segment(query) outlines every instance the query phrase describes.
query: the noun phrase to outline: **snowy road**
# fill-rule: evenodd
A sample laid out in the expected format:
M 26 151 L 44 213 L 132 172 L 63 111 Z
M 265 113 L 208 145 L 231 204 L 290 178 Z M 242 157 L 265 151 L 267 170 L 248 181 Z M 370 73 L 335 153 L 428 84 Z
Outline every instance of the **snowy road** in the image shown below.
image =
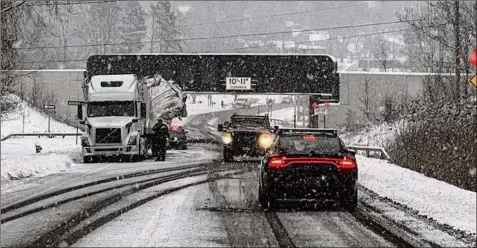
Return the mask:
M 220 149 L 215 145 L 198 144 L 185 151 L 169 151 L 167 162 L 144 161 L 137 163 L 107 163 L 83 164 L 64 173 L 26 179 L 23 183 L 2 191 L 2 241 L 1 246 L 19 246 L 55 244 L 67 244 L 77 246 L 317 246 L 393 246 L 389 242 L 364 226 L 349 213 L 330 210 L 315 212 L 278 212 L 264 213 L 258 206 L 256 192 L 258 179 L 256 164 L 223 164 L 220 160 Z M 234 111 L 214 112 L 214 119 L 206 114 L 190 123 L 203 126 L 199 130 L 199 135 L 215 135 L 213 128 L 206 125 L 216 125 L 216 121 L 225 121 Z M 252 114 L 259 109 L 244 110 Z
M 220 146 L 213 144 L 190 144 L 187 151 L 168 151 L 167 162 L 156 162 L 151 160 L 135 163 L 112 163 L 80 164 L 66 172 L 26 179 L 20 184 L 2 190 L 1 199 L 2 211 L 1 246 L 22 246 L 69 245 L 77 247 L 113 246 L 175 246 L 190 247 L 194 246 L 285 247 L 318 247 L 356 246 L 373 247 L 413 245 L 417 246 L 467 246 L 468 242 L 463 243 L 440 227 L 391 202 L 360 186 L 360 201 L 357 213 L 350 213 L 333 208 L 289 210 L 277 209 L 271 212 L 263 212 L 257 202 L 257 163 L 222 163 Z M 217 123 L 227 120 L 232 113 L 255 114 L 260 110 L 253 108 L 239 111 L 228 110 L 204 114 L 191 118 L 186 126 L 192 135 L 199 138 L 217 139 L 220 134 L 216 130 Z M 409 230 L 403 223 L 413 223 L 415 229 Z M 392 221 L 398 215 L 402 223 Z
M 139 246 L 143 247 L 160 246 L 176 246 L 189 247 L 196 246 L 231 247 L 295 246 L 300 247 L 370 246 L 393 246 L 391 244 L 359 223 L 350 213 L 326 210 L 314 212 L 288 212 L 284 211 L 265 213 L 258 206 L 256 193 L 257 185 L 256 170 L 225 179 L 209 182 L 172 193 L 147 203 L 122 215 L 77 241 L 73 246 L 82 247 L 115 246 Z

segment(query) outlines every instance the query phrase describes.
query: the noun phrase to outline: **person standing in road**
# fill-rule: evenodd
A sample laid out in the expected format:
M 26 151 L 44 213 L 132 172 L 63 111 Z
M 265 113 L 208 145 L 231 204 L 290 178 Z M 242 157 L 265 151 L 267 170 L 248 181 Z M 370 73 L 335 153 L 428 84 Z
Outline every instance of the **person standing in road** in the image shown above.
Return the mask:
M 224 107 L 224 101 L 222 99 L 221 104 L 222 110 Z
M 166 152 L 167 138 L 168 140 L 170 136 L 169 131 L 169 129 L 167 125 L 163 123 L 163 119 L 158 116 L 157 121 L 157 122 L 153 127 L 152 129 L 154 133 L 154 137 L 153 139 L 152 150 L 153 156 L 157 156 L 156 162 L 157 161 L 165 161 Z

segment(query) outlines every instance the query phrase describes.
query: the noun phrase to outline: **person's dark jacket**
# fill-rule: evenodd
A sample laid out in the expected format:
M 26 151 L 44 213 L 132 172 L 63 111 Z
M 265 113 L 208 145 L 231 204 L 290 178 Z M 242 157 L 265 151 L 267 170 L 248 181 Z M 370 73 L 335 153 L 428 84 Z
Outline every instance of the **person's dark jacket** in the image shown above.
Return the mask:
M 164 124 L 156 123 L 153 127 L 152 129 L 155 135 L 154 136 L 154 141 L 159 144 L 164 144 L 167 142 L 167 138 L 171 137 L 170 136 L 168 126 Z

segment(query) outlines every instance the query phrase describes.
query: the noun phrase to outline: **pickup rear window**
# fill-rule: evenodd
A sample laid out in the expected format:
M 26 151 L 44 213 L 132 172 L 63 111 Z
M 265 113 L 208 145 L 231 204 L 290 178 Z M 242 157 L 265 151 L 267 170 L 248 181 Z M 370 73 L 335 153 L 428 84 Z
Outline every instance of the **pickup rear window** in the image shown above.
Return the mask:
M 279 138 L 278 148 L 281 152 L 289 154 L 305 154 L 307 155 L 313 152 L 315 154 L 332 154 L 337 153 L 343 150 L 340 139 L 338 137 L 325 135 L 307 134 L 294 134 L 292 135 L 284 135 Z

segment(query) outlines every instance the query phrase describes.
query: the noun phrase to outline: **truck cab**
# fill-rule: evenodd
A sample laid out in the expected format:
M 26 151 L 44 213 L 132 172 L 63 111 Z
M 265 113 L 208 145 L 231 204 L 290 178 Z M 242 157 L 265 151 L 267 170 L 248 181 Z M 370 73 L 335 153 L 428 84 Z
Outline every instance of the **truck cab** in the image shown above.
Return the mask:
M 81 122 L 86 126 L 86 131 L 81 138 L 83 162 L 93 162 L 99 157 L 120 156 L 132 159 L 137 160 L 143 157 L 147 154 L 144 137 L 144 132 L 146 128 L 146 109 L 147 92 L 145 84 L 141 81 L 133 74 L 127 74 L 123 75 L 100 75 L 94 76 L 84 85 L 86 100 L 84 105 L 82 106 L 84 115 Z

